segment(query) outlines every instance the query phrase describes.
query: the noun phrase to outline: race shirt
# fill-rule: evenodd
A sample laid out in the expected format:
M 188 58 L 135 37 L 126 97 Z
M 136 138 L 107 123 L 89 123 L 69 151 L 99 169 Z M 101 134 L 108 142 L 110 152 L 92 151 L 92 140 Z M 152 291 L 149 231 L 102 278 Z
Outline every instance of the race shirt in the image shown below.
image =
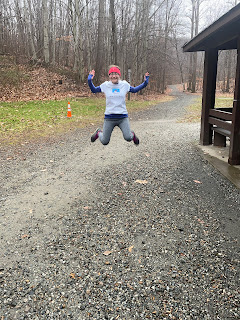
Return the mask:
M 122 114 L 123 116 L 123 114 L 127 115 L 128 113 L 126 107 L 126 103 L 125 99 L 126 95 L 130 90 L 130 85 L 127 81 L 123 80 L 124 81 L 120 80 L 117 84 L 114 84 L 110 81 L 106 81 L 100 85 L 101 91 L 105 94 L 106 98 L 106 106 L 105 115 Z

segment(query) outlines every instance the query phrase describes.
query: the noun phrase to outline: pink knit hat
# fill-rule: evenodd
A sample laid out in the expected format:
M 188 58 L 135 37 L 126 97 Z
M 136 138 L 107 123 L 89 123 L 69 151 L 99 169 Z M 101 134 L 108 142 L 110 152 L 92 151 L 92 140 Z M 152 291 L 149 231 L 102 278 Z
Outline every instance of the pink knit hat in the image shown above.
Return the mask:
M 120 68 L 115 67 L 111 67 L 109 70 L 108 74 L 113 73 L 113 72 L 118 73 L 121 77 L 121 73 L 119 69 Z

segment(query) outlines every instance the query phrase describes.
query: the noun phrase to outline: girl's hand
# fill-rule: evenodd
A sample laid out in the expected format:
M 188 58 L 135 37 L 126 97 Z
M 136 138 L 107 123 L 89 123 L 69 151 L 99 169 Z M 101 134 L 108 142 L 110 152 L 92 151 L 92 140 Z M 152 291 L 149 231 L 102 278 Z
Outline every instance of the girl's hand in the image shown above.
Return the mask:
M 146 72 L 144 76 L 144 81 L 145 81 L 147 76 L 149 76 L 149 72 Z
M 94 78 L 95 74 L 95 70 L 92 70 L 88 73 L 94 77 L 91 78 Z

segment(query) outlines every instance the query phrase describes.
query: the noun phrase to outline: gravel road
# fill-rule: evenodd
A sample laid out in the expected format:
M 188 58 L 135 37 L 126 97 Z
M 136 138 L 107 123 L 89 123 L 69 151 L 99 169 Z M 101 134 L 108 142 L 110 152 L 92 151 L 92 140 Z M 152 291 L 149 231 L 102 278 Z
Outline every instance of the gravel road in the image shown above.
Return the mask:
M 177 319 L 222 320 L 239 319 L 239 228 L 240 198 L 239 191 L 202 158 L 196 147 L 199 139 L 199 123 L 186 123 L 179 120 L 184 116 L 186 106 L 192 103 L 196 97 L 178 92 L 173 88 L 174 100 L 131 115 L 131 126 L 140 138 L 140 146 L 124 141 L 119 129 L 114 130 L 110 144 L 103 147 L 98 140 L 92 145 L 89 137 L 94 128 L 76 130 L 57 140 L 32 146 L 28 144 L 17 149 L 1 150 L 0 203 L 0 320 L 97 319 L 139 320 L 152 319 Z

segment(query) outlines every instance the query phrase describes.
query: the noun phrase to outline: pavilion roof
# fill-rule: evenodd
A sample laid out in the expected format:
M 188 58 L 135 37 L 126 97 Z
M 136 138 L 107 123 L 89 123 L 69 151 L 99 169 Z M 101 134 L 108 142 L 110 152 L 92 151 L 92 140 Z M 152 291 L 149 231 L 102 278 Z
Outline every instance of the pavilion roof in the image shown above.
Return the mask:
M 238 4 L 208 27 L 183 46 L 183 51 L 186 52 L 205 51 L 210 48 L 215 48 L 218 50 L 222 50 L 237 49 L 237 40 L 240 35 L 240 4 Z

